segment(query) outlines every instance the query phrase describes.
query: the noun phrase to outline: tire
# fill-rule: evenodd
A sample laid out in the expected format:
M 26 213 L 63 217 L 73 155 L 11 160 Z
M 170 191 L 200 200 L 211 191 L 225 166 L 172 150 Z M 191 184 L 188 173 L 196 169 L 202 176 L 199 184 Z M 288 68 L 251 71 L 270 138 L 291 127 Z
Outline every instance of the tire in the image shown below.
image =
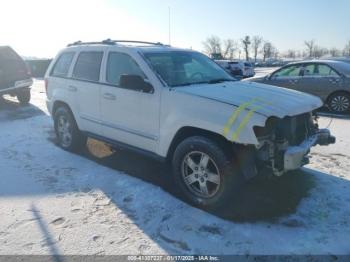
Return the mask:
M 31 98 L 30 88 L 29 90 L 29 88 L 25 88 L 17 92 L 16 97 L 17 95 L 17 98 L 21 105 L 27 105 L 29 102 Z
M 204 209 L 213 211 L 220 210 L 233 200 L 238 193 L 243 181 L 241 173 L 237 164 L 232 158 L 228 156 L 220 146 L 212 140 L 205 137 L 195 136 L 186 139 L 179 144 L 176 149 L 173 156 L 172 165 L 174 179 L 181 193 L 190 204 L 200 207 Z M 205 168 L 201 170 L 201 162 Z M 218 175 L 214 176 L 215 172 Z
M 339 92 L 332 94 L 329 98 L 327 103 L 330 111 L 336 113 L 346 113 L 350 112 L 350 94 L 343 92 Z
M 72 152 L 77 152 L 86 146 L 87 138 L 84 134 L 82 134 L 77 125 L 73 115 L 69 109 L 65 106 L 61 106 L 54 112 L 54 127 L 58 142 L 59 146 L 65 150 Z

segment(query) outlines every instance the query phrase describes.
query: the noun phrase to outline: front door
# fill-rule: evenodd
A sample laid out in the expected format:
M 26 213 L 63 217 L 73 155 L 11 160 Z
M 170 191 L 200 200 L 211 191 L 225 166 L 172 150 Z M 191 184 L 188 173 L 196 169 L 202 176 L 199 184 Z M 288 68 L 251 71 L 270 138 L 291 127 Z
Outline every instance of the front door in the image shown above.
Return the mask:
M 302 65 L 298 64 L 296 65 L 292 65 L 284 67 L 272 74 L 269 78 L 265 83 L 268 84 L 287 88 L 297 90 L 300 90 L 299 83 L 301 77 L 300 75 L 301 73 Z
M 156 89 L 152 92 L 146 93 L 134 90 L 122 88 L 119 85 L 120 76 L 124 74 L 133 75 L 139 75 L 146 79 L 148 79 L 134 59 L 128 54 L 120 52 L 109 52 L 106 64 L 106 84 L 101 86 L 101 115 L 103 135 L 107 138 L 149 151 L 156 152 L 159 134 L 159 121 L 160 91 Z

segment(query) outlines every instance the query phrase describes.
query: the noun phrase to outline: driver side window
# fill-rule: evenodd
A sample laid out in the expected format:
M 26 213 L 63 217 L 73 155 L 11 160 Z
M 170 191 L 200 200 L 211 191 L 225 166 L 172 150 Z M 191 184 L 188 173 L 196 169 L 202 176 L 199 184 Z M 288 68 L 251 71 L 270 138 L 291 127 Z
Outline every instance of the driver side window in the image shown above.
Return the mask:
M 107 66 L 107 70 L 106 81 L 111 84 L 119 86 L 120 76 L 124 74 L 131 75 L 138 75 L 145 79 L 147 79 L 145 75 L 142 71 L 139 66 L 134 59 L 127 54 L 123 53 L 115 52 L 110 52 L 108 56 Z
M 293 65 L 283 68 L 272 75 L 273 78 L 283 78 L 296 77 L 300 76 L 300 72 L 302 67 L 301 65 Z

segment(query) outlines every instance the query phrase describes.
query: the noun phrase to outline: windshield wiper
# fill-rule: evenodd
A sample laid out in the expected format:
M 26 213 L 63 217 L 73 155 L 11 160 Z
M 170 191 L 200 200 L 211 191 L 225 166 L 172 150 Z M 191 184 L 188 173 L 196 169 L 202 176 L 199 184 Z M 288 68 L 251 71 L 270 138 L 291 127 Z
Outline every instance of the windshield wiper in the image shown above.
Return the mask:
M 220 78 L 222 79 L 213 79 L 208 81 L 207 83 L 210 84 L 215 84 L 224 82 L 229 81 L 236 81 L 232 79 Z
M 204 84 L 208 83 L 207 81 L 203 81 L 201 82 L 189 82 L 176 85 L 172 86 L 173 87 L 178 87 L 187 86 L 199 84 Z
M 176 85 L 172 86 L 173 87 L 180 87 L 193 85 L 202 84 L 215 84 L 224 82 L 229 81 L 237 81 L 233 79 L 229 79 L 223 78 L 221 79 L 215 79 L 207 81 L 193 82 L 189 82 Z

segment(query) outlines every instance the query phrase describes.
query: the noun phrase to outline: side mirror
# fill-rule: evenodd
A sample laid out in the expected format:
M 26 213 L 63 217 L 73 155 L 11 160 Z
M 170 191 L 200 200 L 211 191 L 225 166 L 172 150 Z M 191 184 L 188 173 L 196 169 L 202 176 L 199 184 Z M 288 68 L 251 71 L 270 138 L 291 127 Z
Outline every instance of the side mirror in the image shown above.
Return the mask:
M 124 88 L 147 93 L 153 93 L 154 91 L 153 86 L 149 83 L 144 80 L 141 76 L 137 75 L 127 75 L 125 74 L 120 76 L 120 81 L 119 85 Z

